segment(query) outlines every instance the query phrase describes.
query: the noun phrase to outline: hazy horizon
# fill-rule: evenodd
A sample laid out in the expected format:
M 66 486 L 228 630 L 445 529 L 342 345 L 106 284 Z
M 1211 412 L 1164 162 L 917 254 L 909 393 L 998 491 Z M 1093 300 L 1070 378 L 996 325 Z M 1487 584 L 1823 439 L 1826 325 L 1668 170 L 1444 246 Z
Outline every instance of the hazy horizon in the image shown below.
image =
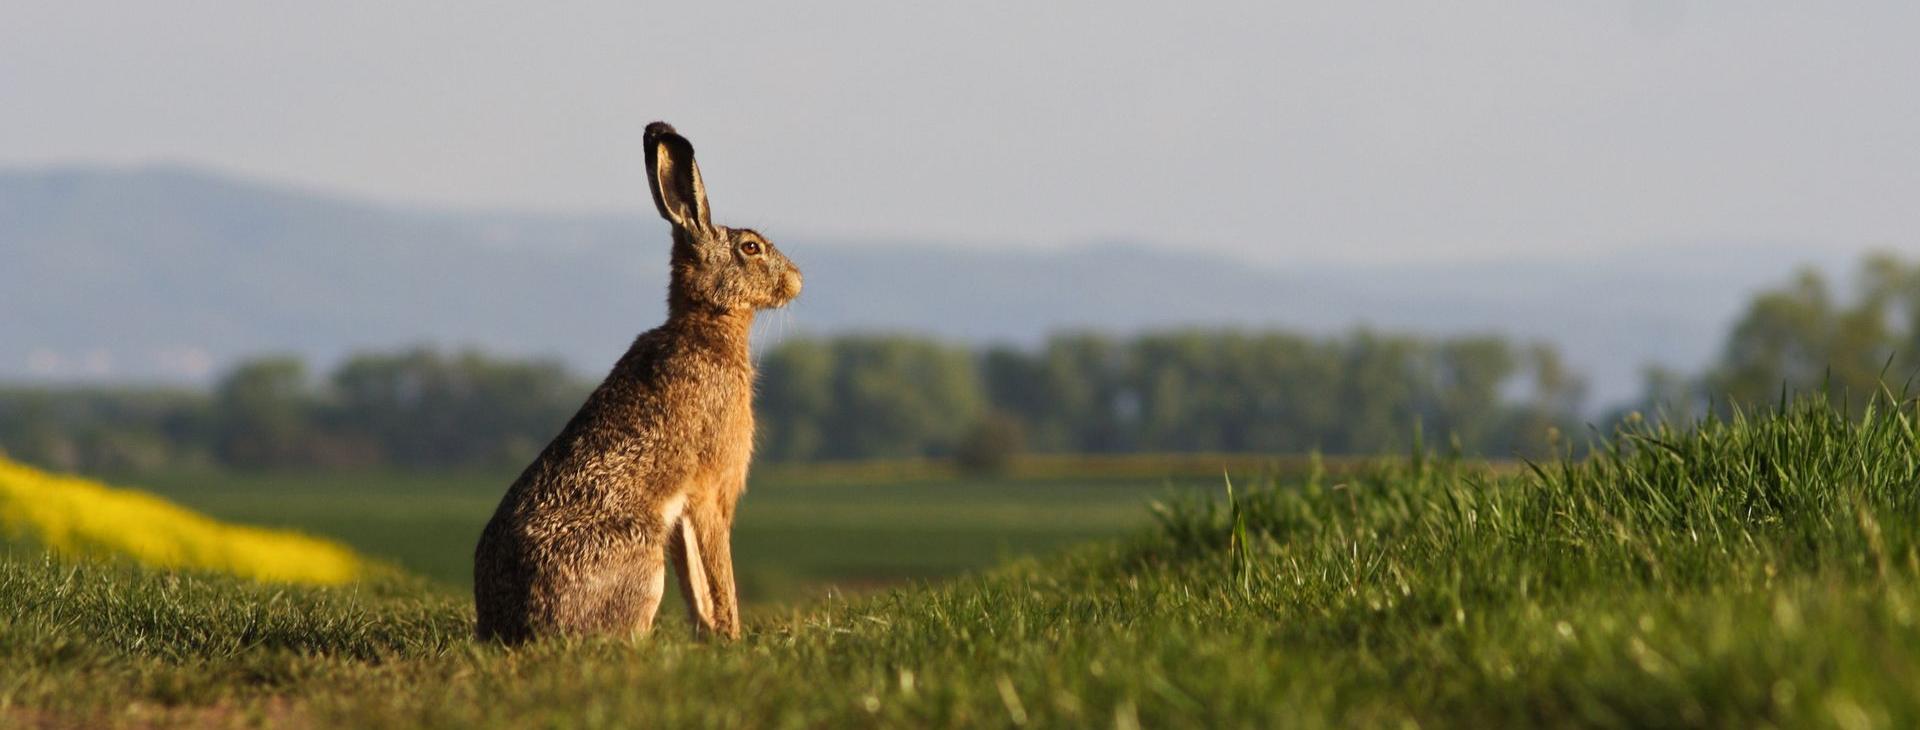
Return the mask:
M 1097 240 L 1132 240 L 1216 252 L 1276 267 L 1295 260 L 1372 262 L 1599 254 L 1720 240 L 1834 250 L 1913 249 L 1920 193 L 1920 90 L 1907 80 L 1920 6 L 1887 2 L 1810 7 L 1780 2 L 1647 2 L 1624 3 L 1227 7 L 1167 13 L 1142 4 L 907 7 L 859 3 L 634 9 L 612 2 L 480 14 L 451 3 L 400 7 L 364 2 L 300 7 L 0 3 L 16 21 L 0 29 L 0 167 L 177 163 L 397 205 L 486 210 L 646 214 L 637 130 L 652 118 L 673 120 L 699 147 L 719 218 L 798 236 L 860 240 L 896 238 L 1014 247 L 1052 247 Z

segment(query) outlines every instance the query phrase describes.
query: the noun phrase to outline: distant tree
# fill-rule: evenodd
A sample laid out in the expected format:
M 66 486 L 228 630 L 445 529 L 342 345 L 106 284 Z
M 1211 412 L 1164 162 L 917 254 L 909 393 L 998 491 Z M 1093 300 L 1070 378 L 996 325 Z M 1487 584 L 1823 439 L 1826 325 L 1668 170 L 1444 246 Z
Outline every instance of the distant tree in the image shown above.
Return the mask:
M 1883 387 L 1897 394 L 1920 385 L 1920 260 L 1910 264 L 1889 253 L 1867 256 L 1857 268 L 1853 285 L 1840 296 L 1817 270 L 1803 269 L 1784 285 L 1757 293 L 1728 334 L 1717 361 L 1702 374 L 1692 377 L 1660 367 L 1647 371 L 1640 400 L 1616 412 L 1613 420 L 1642 416 L 1686 423 L 1714 409 L 1767 407 L 1799 393 L 1824 391 L 1832 402 L 1846 408 L 1857 408 Z
M 1582 447 L 1583 443 L 1558 438 L 1572 433 L 1582 425 L 1581 417 L 1587 394 L 1586 380 L 1568 366 L 1557 350 L 1543 343 L 1534 343 L 1525 349 L 1521 366 L 1525 375 L 1523 392 L 1517 396 L 1517 402 L 1511 407 L 1497 439 L 1491 439 L 1483 449 L 1486 453 L 1499 453 L 1538 458 L 1549 456 L 1557 450 Z
M 1424 367 L 1430 376 L 1418 408 L 1423 428 L 1466 444 L 1485 444 L 1496 440 L 1503 427 L 1502 412 L 1509 406 L 1502 389 L 1517 379 L 1536 374 L 1521 371 L 1523 354 L 1507 341 L 1499 337 L 1479 336 L 1441 342 L 1424 356 L 1431 361 Z
M 334 402 L 329 410 L 328 424 L 335 433 L 365 437 L 393 463 L 411 466 L 508 465 L 525 463 L 558 432 L 583 399 L 587 388 L 569 375 L 556 360 L 500 360 L 471 351 L 453 354 L 422 348 L 394 354 L 364 354 L 344 362 L 332 376 Z
M 1363 330 L 1349 338 L 1340 349 L 1339 376 L 1331 389 L 1339 404 L 1340 416 L 1330 426 L 1324 450 L 1330 453 L 1362 453 L 1405 448 L 1416 427 L 1421 426 L 1417 400 L 1425 386 L 1426 372 L 1419 357 L 1424 346 L 1416 338 L 1380 334 Z
M 1803 270 L 1787 286 L 1759 293 L 1730 333 L 1719 362 L 1706 374 L 1699 387 L 1716 402 L 1749 405 L 1777 402 L 1784 393 L 1825 390 L 1839 402 L 1859 405 L 1883 386 L 1899 389 L 1920 372 L 1920 263 L 1911 267 L 1889 254 L 1865 259 L 1858 272 L 1852 302 L 1839 302 L 1822 276 L 1815 270 Z
M 976 474 L 997 474 L 1006 472 L 1024 449 L 1024 427 L 1018 417 L 1003 411 L 994 411 L 987 414 L 964 434 L 954 454 L 956 464 L 964 472 Z
M 1101 453 L 1127 451 L 1140 414 L 1139 396 L 1128 387 L 1132 371 L 1131 357 L 1126 348 L 1108 337 L 1089 333 L 1067 333 L 1050 338 L 1038 353 L 1028 354 L 1002 347 L 988 352 L 983 368 L 994 404 L 1025 423 L 1029 445 L 1037 451 Z
M 1053 396 L 1047 386 L 1044 363 L 1032 354 L 1012 347 L 997 345 L 988 347 L 980 356 L 980 371 L 986 398 L 1010 418 L 1031 424 L 1040 423 L 1047 432 L 1043 435 L 1026 434 L 1027 438 L 1040 441 L 1044 450 L 1065 450 L 1072 437 L 1048 413 Z M 1038 430 L 1023 426 L 1026 431 Z
M 919 338 L 869 335 L 837 338 L 820 345 L 794 341 L 775 350 L 762 362 L 761 420 L 770 450 L 784 457 L 842 459 L 951 455 L 965 429 L 985 410 L 986 401 L 972 357 L 966 350 Z
M 210 396 L 202 392 L 172 388 L 90 388 L 0 388 L 0 446 L 15 458 L 65 471 L 133 471 L 213 461 Z
M 1128 440 L 1150 450 L 1191 451 L 1282 451 L 1306 446 L 1326 434 L 1308 423 L 1324 415 L 1334 371 L 1331 355 L 1312 341 L 1292 335 L 1190 330 L 1142 336 L 1130 344 L 1131 359 L 1130 393 L 1136 393 L 1140 412 L 1137 432 Z
M 766 354 L 759 365 L 760 389 L 756 404 L 759 452 L 772 459 L 796 461 L 818 458 L 829 451 L 828 444 L 834 437 L 827 430 L 836 408 L 834 397 L 835 365 L 833 349 L 829 341 L 806 339 L 788 341 Z
M 1190 329 L 1145 335 L 1126 342 L 1100 342 L 1097 358 L 1086 340 L 1065 346 L 1056 338 L 1037 356 L 1004 349 L 987 352 L 983 369 L 996 407 L 1017 413 L 1039 433 L 1028 441 L 1039 450 L 1082 451 L 1118 450 L 1364 453 L 1407 446 L 1416 425 L 1480 454 L 1544 451 L 1553 434 L 1575 426 L 1585 393 L 1584 381 L 1546 344 L 1515 345 L 1495 336 L 1435 340 L 1358 331 L 1343 337 L 1311 338 L 1280 332 L 1255 333 Z M 1081 354 L 1073 371 L 1092 374 L 1061 388 L 1048 380 L 1048 364 L 1062 362 L 1061 352 Z M 1082 408 L 1062 408 L 1062 401 L 1082 403 Z
M 269 357 L 246 362 L 231 370 L 216 387 L 217 447 L 223 462 L 237 466 L 254 468 L 304 461 L 308 443 L 316 433 L 312 419 L 313 400 L 304 363 L 293 357 Z

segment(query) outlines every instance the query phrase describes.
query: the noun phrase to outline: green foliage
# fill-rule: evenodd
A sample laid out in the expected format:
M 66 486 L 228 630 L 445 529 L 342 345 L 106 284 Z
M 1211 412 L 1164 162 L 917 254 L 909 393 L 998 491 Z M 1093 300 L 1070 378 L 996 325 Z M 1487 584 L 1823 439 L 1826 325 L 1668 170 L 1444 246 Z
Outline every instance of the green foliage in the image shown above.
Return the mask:
M 980 352 L 915 337 L 867 335 L 790 341 L 768 352 L 760 365 L 759 454 L 770 461 L 799 461 L 961 456 L 970 438 L 1020 436 L 999 451 L 1052 453 L 1225 452 L 1372 454 L 1404 448 L 1403 434 L 1418 426 L 1452 440 L 1465 452 L 1493 455 L 1546 453 L 1549 433 L 1575 424 L 1582 384 L 1545 345 L 1521 347 L 1490 336 L 1433 340 L 1360 331 L 1344 337 L 1311 338 L 1281 333 L 1181 330 L 1118 340 L 1090 334 L 1061 335 L 1030 351 L 999 347 Z M 0 390 L 0 446 L 20 460 L 67 470 L 152 469 L 213 462 L 239 468 L 489 467 L 524 464 L 557 432 L 592 387 L 553 363 L 416 349 L 352 357 L 323 378 L 311 378 L 300 361 L 276 356 L 242 363 L 222 378 L 210 395 L 184 391 Z
M 968 351 L 913 337 L 851 336 L 816 342 L 799 342 L 777 348 L 763 360 L 758 423 L 764 430 L 765 456 L 789 460 L 874 458 L 951 454 L 967 426 L 987 407 Z
M 1863 260 L 1847 301 L 1841 302 L 1827 281 L 1816 270 L 1803 270 L 1785 286 L 1759 294 L 1730 332 L 1719 361 L 1703 376 L 1690 382 L 1663 372 L 1650 373 L 1644 408 L 1667 411 L 1669 415 L 1686 418 L 1713 407 L 1721 410 L 1775 403 L 1799 393 L 1822 392 L 1835 401 L 1855 408 L 1888 389 L 1898 392 L 1920 377 L 1920 261 L 1911 263 L 1887 253 Z
M 392 354 L 364 354 L 346 360 L 323 382 L 314 382 L 301 360 L 275 356 L 243 362 L 224 376 L 210 394 L 183 390 L 113 389 L 0 389 L 0 447 L 19 460 L 68 471 L 147 471 L 215 463 L 245 469 L 308 467 L 356 468 L 377 465 L 420 467 L 523 465 L 545 444 L 575 410 L 589 389 L 553 361 L 495 359 L 472 352 L 451 353 L 419 349 Z
M 976 474 L 998 474 L 1007 472 L 1021 452 L 1025 441 L 1024 428 L 1019 419 L 1001 410 L 988 414 L 973 426 L 964 436 L 955 455 L 956 464 L 965 472 Z
M 225 462 L 240 467 L 258 467 L 297 460 L 313 437 L 312 397 L 304 363 L 292 357 L 268 357 L 244 363 L 227 375 L 216 388 L 214 406 L 218 419 L 216 443 L 218 453 Z
M 1402 436 L 1417 426 L 1450 436 L 1474 453 L 1508 454 L 1537 437 L 1510 429 L 1516 424 L 1557 425 L 1572 420 L 1572 408 L 1541 414 L 1543 405 L 1577 404 L 1577 381 L 1546 382 L 1517 402 L 1506 396 L 1523 378 L 1522 364 L 1546 349 L 1520 350 L 1499 338 L 1475 337 L 1433 341 L 1361 331 L 1347 338 L 1319 340 L 1276 334 L 1182 333 L 1145 337 L 1133 347 L 1135 380 L 1120 390 L 1139 394 L 1141 430 L 1137 440 L 1152 450 L 1178 451 L 1375 453 L 1405 446 Z
M 997 346 L 970 360 L 957 350 L 918 340 L 860 338 L 793 342 L 776 349 L 765 359 L 760 410 L 768 456 L 777 460 L 947 454 L 983 408 L 1012 418 L 1002 431 L 1019 430 L 1026 449 L 1044 453 L 1205 452 L 1299 453 L 1315 449 L 1342 454 L 1376 453 L 1405 446 L 1402 435 L 1417 426 L 1445 435 L 1467 452 L 1486 454 L 1547 453 L 1551 432 L 1574 424 L 1583 385 L 1544 344 L 1521 348 L 1493 336 L 1433 340 L 1360 331 L 1344 337 L 1311 338 L 1281 333 L 1184 330 L 1117 340 L 1089 334 L 1059 335 L 1032 352 Z
M 391 355 L 365 354 L 346 361 L 332 375 L 331 401 L 322 416 L 333 431 L 364 440 L 379 455 L 367 461 L 429 467 L 507 465 L 519 466 L 531 460 L 585 398 L 587 388 L 574 380 L 556 360 L 509 361 L 490 358 L 471 352 L 449 355 L 424 348 Z
M 15 459 L 65 470 L 138 470 L 212 462 L 210 436 L 214 431 L 211 403 L 204 394 L 172 390 L 136 388 L 55 390 L 17 387 L 0 389 L 0 450 Z
M 1785 412 L 1709 421 L 1694 433 L 1641 424 L 1621 433 L 1587 461 L 1546 463 L 1511 476 L 1441 456 L 1384 465 L 1362 476 L 1234 486 L 1226 504 L 1177 500 L 1161 511 L 1162 528 L 1133 540 L 933 585 L 756 618 L 740 644 L 698 645 L 672 626 L 639 643 L 550 641 L 513 652 L 466 642 L 464 605 L 395 585 L 349 591 L 265 590 L 213 579 L 31 562 L 0 566 L 0 602 L 17 608 L 0 617 L 0 714 L 20 721 L 163 724 L 264 716 L 282 724 L 370 727 L 680 726 L 753 727 L 936 726 L 1913 727 L 1920 715 L 1920 404 L 1880 402 L 1851 416 L 1813 400 Z
M 1007 348 L 990 349 L 983 359 L 983 377 L 995 405 L 1026 423 L 1032 450 L 1043 452 L 1117 453 L 1136 449 L 1128 422 L 1137 420 L 1139 404 L 1122 393 L 1132 374 L 1124 346 L 1108 337 L 1089 333 L 1068 333 L 1049 338 L 1036 354 Z

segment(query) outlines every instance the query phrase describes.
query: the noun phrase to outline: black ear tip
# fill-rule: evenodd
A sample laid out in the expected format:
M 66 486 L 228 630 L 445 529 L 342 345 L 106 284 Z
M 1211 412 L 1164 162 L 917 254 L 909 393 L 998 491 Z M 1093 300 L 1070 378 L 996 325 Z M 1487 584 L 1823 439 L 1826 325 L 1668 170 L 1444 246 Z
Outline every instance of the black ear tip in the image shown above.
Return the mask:
M 663 121 L 656 121 L 647 125 L 645 129 L 645 135 L 649 138 L 658 138 L 664 136 L 679 136 L 673 126 Z

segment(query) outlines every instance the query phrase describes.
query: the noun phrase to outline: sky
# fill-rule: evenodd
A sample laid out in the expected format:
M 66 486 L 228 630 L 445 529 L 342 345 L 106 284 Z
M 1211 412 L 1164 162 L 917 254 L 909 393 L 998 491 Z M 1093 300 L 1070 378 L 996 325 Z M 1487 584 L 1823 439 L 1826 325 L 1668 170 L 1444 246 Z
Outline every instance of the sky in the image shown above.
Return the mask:
M 560 212 L 649 212 L 638 141 L 647 121 L 670 120 L 697 145 L 718 221 L 783 234 L 874 240 L 909 238 L 997 246 L 1052 246 L 1117 239 L 1220 252 L 1271 265 L 1314 260 L 1368 262 L 1636 251 L 1703 242 L 1747 241 L 1920 250 L 1920 2 L 1887 1 L 1483 0 L 1290 3 L 988 2 L 630 3 L 326 2 L 0 2 L 0 166 L 192 164 L 263 179 L 400 203 Z

